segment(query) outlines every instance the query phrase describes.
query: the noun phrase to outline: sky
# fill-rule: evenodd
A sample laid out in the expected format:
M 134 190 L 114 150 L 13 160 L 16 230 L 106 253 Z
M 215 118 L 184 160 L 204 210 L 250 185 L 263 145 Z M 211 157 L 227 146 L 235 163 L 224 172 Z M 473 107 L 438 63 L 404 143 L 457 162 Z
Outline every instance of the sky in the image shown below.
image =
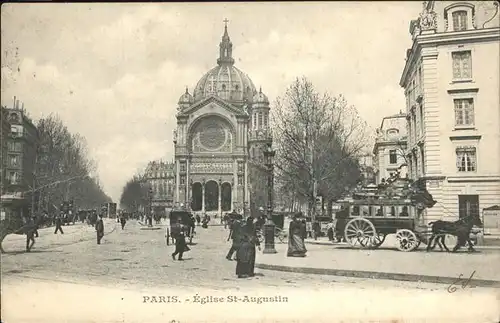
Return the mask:
M 371 128 L 379 126 L 383 116 L 394 114 L 405 109 L 405 100 L 399 81 L 404 66 L 406 49 L 410 47 L 409 23 L 419 15 L 421 2 L 392 2 L 228 3 L 147 3 L 141 4 L 119 3 L 4 4 L 1 8 L 1 38 L 2 60 L 1 105 L 12 106 L 14 95 L 20 100 L 31 117 L 36 120 L 51 113 L 57 113 L 71 132 L 83 135 L 87 140 L 90 157 L 97 162 L 99 180 L 106 193 L 118 202 L 124 184 L 130 177 L 144 168 L 151 159 L 173 160 L 173 133 L 176 123 L 175 115 L 178 101 L 187 86 L 191 93 L 198 80 L 210 69 L 215 66 L 224 26 L 223 20 L 227 18 L 236 66 L 248 74 L 257 88 L 261 87 L 272 103 L 298 77 L 306 76 L 319 91 L 344 96 L 350 105 L 354 105 Z

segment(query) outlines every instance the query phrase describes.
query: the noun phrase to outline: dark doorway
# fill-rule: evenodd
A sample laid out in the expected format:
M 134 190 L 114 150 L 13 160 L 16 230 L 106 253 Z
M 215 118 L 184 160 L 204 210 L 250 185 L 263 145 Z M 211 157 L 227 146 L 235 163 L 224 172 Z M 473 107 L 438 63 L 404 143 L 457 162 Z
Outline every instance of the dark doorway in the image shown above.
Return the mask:
M 201 183 L 197 182 L 194 182 L 192 186 L 192 194 L 191 209 L 194 211 L 198 211 L 202 210 L 202 198 L 203 196 L 202 191 L 202 187 Z
M 205 211 L 217 211 L 218 209 L 219 187 L 216 181 L 208 181 L 205 185 Z
M 458 196 L 459 204 L 459 218 L 462 218 L 472 216 L 474 217 L 479 216 L 479 196 L 477 195 L 460 195 Z
M 231 210 L 232 196 L 232 191 L 231 184 L 227 182 L 226 182 L 222 184 L 221 189 L 221 207 L 222 211 L 229 211 Z

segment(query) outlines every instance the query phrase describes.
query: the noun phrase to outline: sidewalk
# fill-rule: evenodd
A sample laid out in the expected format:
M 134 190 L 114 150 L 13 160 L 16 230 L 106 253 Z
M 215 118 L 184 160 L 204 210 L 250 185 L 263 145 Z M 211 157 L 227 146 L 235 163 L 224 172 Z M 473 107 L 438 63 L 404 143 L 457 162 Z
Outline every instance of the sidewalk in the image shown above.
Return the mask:
M 486 249 L 495 249 L 500 250 L 500 239 L 495 238 L 485 237 L 484 240 L 484 245 L 475 245 L 474 248 L 479 250 Z M 329 241 L 327 237 L 320 237 L 316 240 L 309 238 L 305 239 L 306 244 L 312 244 L 334 246 L 343 246 L 347 247 L 349 245 L 343 242 L 338 244 L 337 242 L 333 243 Z M 396 242 L 394 236 L 388 235 L 381 248 L 396 248 Z M 426 248 L 426 245 L 422 243 L 419 248 L 422 250 Z M 447 244 L 448 248 L 452 249 L 453 245 Z
M 427 252 L 422 248 L 413 252 L 404 252 L 387 248 L 381 248 L 374 250 L 353 249 L 344 244 L 331 244 L 327 245 L 305 244 L 308 250 L 306 258 L 286 257 L 287 244 L 276 244 L 277 254 L 266 254 L 258 253 L 256 261 L 256 267 L 262 269 L 305 273 L 365 278 L 386 279 L 408 281 L 418 281 L 436 283 L 452 284 L 456 283 L 459 277 L 463 278 L 462 282 L 473 276 L 469 285 L 488 287 L 500 287 L 500 272 L 498 272 L 498 264 L 500 264 L 500 254 L 494 250 L 485 250 L 475 253 L 468 253 L 464 251 L 457 253 L 450 253 L 437 251 Z
M 55 227 L 42 228 L 38 230 L 39 237 L 35 239 L 35 244 L 32 250 L 43 250 L 72 244 L 96 239 L 95 228 L 86 224 L 76 223 L 75 225 L 63 226 L 62 228 L 65 234 L 54 234 Z M 24 252 L 26 245 L 26 235 L 9 234 L 4 240 L 2 244 L 6 254 L 20 252 Z M 106 235 L 114 231 L 116 227 L 116 221 L 112 219 L 104 219 L 105 236 Z

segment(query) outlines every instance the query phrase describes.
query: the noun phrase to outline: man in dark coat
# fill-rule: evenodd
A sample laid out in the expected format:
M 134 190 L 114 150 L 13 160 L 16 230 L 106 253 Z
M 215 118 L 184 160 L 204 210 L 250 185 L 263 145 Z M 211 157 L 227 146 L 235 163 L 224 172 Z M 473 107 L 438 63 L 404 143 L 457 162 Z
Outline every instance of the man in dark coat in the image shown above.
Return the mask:
M 239 216 L 235 216 L 234 221 L 231 223 L 230 228 L 230 232 L 228 237 L 227 240 L 232 239 L 232 245 L 226 257 L 227 260 L 232 260 L 232 257 L 234 253 L 235 252 L 239 249 L 241 241 L 241 232 L 243 224 L 241 222 L 242 218 L 241 215 L 237 215 Z
M 35 237 L 36 225 L 34 219 L 30 217 L 30 218 L 27 219 L 26 226 L 26 251 L 29 252 L 35 243 Z
M 97 237 L 97 244 L 101 244 L 101 239 L 103 238 L 104 234 L 104 226 L 102 218 L 102 214 L 100 214 L 95 226 Z
M 173 254 L 172 252 L 172 256 L 173 260 L 176 260 L 176 255 L 179 255 L 177 259 L 183 261 L 183 253 L 190 250 L 186 243 L 185 237 L 186 235 L 187 228 L 181 223 L 181 219 L 179 218 L 177 223 L 173 226 L 172 231 L 174 237 L 175 237 L 175 250 Z M 174 236 L 174 232 L 175 232 L 175 236 Z
M 56 216 L 55 221 L 56 228 L 54 234 L 57 234 L 58 230 L 59 232 L 60 230 L 61 234 L 65 234 L 64 233 L 62 229 L 62 221 L 63 213 L 61 210 L 61 214 Z
M 122 213 L 119 217 L 119 222 L 120 220 L 122 231 L 124 228 L 126 223 L 126 219 L 124 214 Z

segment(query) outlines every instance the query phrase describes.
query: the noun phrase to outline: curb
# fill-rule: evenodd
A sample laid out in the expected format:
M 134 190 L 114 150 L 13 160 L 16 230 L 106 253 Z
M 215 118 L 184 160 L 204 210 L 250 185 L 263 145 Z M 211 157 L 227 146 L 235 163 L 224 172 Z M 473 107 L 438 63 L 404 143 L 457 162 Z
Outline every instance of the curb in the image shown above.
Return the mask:
M 324 241 L 307 241 L 306 239 L 305 243 L 308 244 L 318 245 L 333 246 L 348 246 L 348 244 L 346 243 L 335 243 Z M 500 250 L 500 245 L 493 245 L 487 246 L 489 245 L 483 246 L 475 245 L 474 248 L 479 249 L 499 250 Z
M 294 267 L 278 265 L 260 264 L 255 263 L 255 267 L 260 269 L 277 271 L 310 274 L 327 275 L 348 277 L 361 278 L 381 279 L 401 281 L 418 282 L 436 283 L 454 285 L 460 285 L 467 281 L 467 285 L 471 287 L 481 287 L 500 288 L 500 281 L 491 280 L 475 279 L 468 280 L 467 278 L 446 277 L 442 276 L 432 276 L 411 274 L 378 272 L 337 269 L 316 268 L 300 267 Z

